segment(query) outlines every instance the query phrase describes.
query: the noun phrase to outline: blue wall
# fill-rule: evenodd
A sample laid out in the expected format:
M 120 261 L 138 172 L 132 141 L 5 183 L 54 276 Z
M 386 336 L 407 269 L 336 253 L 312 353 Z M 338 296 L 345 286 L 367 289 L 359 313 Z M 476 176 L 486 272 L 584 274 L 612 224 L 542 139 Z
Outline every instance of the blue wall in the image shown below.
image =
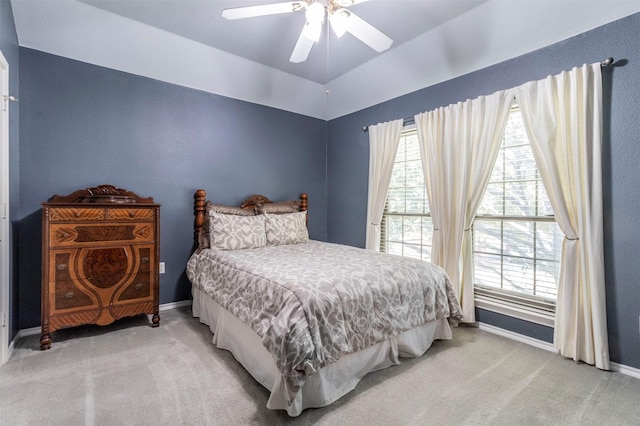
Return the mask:
M 18 254 L 19 199 L 19 104 L 12 102 L 9 108 L 9 188 L 10 234 L 9 238 L 11 250 L 9 254 L 10 260 L 9 276 L 10 284 L 10 334 L 9 338 L 13 339 L 18 330 L 18 315 L 17 302 L 18 294 L 16 290 L 19 284 L 18 265 Z M 13 19 L 12 7 L 10 1 L 0 1 L 0 49 L 9 65 L 9 93 L 20 100 L 19 85 L 19 50 L 16 31 Z
M 161 261 L 166 262 L 166 273 L 161 275 L 160 302 L 165 303 L 190 299 L 190 285 L 184 274 L 193 239 L 193 194 L 199 187 L 207 190 L 209 198 L 215 202 L 236 205 L 249 195 L 260 193 L 277 200 L 297 199 L 302 191 L 309 194 L 309 225 L 311 238 L 326 240 L 326 125 L 325 121 L 177 86 L 28 49 L 20 48 L 21 111 L 20 122 L 20 248 L 19 325 L 21 329 L 40 325 L 40 242 L 41 238 L 40 203 L 55 194 L 67 194 L 80 188 L 109 184 L 128 189 L 161 203 Z
M 604 69 L 605 115 L 604 156 L 603 161 L 604 183 L 605 256 L 607 311 L 610 350 L 612 361 L 640 368 L 640 336 L 638 330 L 638 320 L 640 313 L 640 262 L 636 259 L 640 249 L 639 207 L 640 203 L 640 189 L 637 170 L 640 163 L 640 121 L 638 117 L 640 92 L 640 13 L 618 21 L 537 51 L 392 100 L 329 122 L 327 159 L 328 167 L 328 239 L 332 241 L 363 247 L 365 240 L 368 170 L 368 135 L 362 131 L 363 126 L 407 117 L 442 106 L 517 86 L 527 81 L 540 79 L 583 64 L 597 62 L 611 56 L 620 61 L 617 67 Z M 484 311 L 478 313 L 482 321 L 538 338 L 550 340 L 550 329 L 520 322 Z

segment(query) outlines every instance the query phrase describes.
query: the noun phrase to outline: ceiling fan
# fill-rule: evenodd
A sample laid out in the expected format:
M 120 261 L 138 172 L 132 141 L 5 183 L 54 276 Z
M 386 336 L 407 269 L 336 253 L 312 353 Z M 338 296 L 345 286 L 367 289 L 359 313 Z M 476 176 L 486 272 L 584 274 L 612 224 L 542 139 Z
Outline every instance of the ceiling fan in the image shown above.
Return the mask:
M 319 40 L 326 15 L 332 27 L 338 38 L 348 32 L 378 52 L 386 51 L 394 41 L 346 8 L 352 5 L 364 2 L 369 0 L 298 0 L 298 1 L 274 3 L 261 5 L 224 9 L 222 13 L 223 17 L 230 20 L 293 12 L 305 12 L 306 21 L 290 58 L 291 62 L 297 63 L 304 62 L 307 58 L 314 43 Z

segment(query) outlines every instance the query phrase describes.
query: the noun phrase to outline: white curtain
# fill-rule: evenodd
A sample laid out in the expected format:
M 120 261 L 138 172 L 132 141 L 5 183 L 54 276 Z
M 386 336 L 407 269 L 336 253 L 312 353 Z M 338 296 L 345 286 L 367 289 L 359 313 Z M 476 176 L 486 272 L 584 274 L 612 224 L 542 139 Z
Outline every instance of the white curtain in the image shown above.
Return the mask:
M 391 176 L 403 126 L 403 119 L 373 125 L 368 128 L 370 146 L 369 165 L 369 178 L 366 235 L 366 249 L 379 251 L 380 246 L 380 223 L 382 218 Z
M 489 180 L 501 142 L 513 97 L 511 91 L 501 91 L 493 94 L 420 114 L 415 116 L 430 209 L 433 223 L 432 262 L 444 268 L 456 290 L 463 312 L 463 322 L 475 322 L 471 226 Z
M 600 64 L 592 64 L 517 87 L 515 92 L 530 140 L 535 160 L 558 223 L 565 236 L 562 248 L 562 256 L 555 317 L 554 343 L 562 355 L 591 364 L 607 371 L 610 367 L 606 319 L 604 269 L 601 154 L 602 114 L 602 84 Z

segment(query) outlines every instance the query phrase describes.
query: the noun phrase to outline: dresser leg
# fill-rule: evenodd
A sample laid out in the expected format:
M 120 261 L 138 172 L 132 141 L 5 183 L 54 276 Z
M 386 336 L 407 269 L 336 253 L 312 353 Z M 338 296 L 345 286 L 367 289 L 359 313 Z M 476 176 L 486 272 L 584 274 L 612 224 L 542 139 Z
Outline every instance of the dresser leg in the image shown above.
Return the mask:
M 50 334 L 46 333 L 41 336 L 40 341 L 40 349 L 42 350 L 46 350 L 50 349 L 52 341 L 51 338 Z
M 155 313 L 152 318 L 152 328 L 159 327 L 160 317 L 158 313 Z

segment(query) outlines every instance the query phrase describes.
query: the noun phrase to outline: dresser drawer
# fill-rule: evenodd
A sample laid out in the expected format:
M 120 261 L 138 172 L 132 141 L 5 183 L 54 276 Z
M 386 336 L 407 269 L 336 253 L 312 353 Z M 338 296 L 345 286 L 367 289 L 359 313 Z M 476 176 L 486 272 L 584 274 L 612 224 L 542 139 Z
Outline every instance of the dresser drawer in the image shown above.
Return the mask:
M 155 253 L 152 245 L 128 245 L 130 246 L 58 249 L 51 251 L 51 255 L 49 276 L 58 281 L 70 280 L 83 282 L 83 285 L 98 288 L 110 288 L 127 280 L 127 277 L 140 273 L 150 273 L 156 271 L 152 266 L 156 264 Z
M 56 222 L 69 221 L 73 222 L 78 221 L 96 221 L 105 220 L 106 216 L 105 208 L 79 208 L 57 207 L 52 207 L 48 209 L 51 222 Z
M 99 242 L 102 246 L 106 242 L 116 243 L 137 242 L 155 242 L 155 227 L 153 223 L 133 223 L 129 224 L 119 223 L 110 223 L 106 222 L 102 223 L 89 225 L 84 225 L 69 223 L 58 223 L 50 225 L 50 244 L 52 247 L 63 246 L 74 246 L 95 245 Z
M 132 279 L 127 281 L 125 285 L 114 294 L 113 303 L 114 306 L 133 302 L 146 301 L 144 300 L 153 301 L 153 296 L 154 296 L 152 284 L 153 280 L 151 271 L 139 271 Z
M 136 274 L 127 276 L 112 289 L 107 290 L 91 287 L 87 280 L 70 280 L 50 282 L 49 299 L 50 312 L 53 315 L 66 314 L 74 312 L 101 309 L 111 307 L 115 307 L 132 303 L 153 302 L 155 297 L 151 271 L 140 271 Z
M 52 313 L 63 313 L 81 310 L 92 309 L 97 309 L 100 305 L 98 300 L 98 296 L 82 286 L 78 281 L 68 280 L 50 282 L 50 304 Z
M 109 208 L 111 209 L 107 209 L 107 219 L 114 221 L 126 221 L 147 220 L 152 221 L 155 217 L 155 209 L 149 208 L 125 208 L 113 209 Z

